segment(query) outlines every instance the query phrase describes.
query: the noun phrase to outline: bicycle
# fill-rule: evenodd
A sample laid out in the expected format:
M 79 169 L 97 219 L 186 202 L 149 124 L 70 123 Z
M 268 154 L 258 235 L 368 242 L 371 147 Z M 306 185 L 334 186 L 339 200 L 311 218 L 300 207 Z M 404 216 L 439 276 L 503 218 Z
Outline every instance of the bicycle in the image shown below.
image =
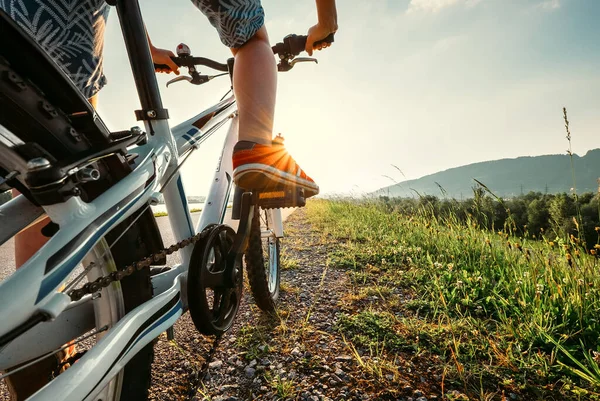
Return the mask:
M 0 192 L 14 187 L 23 194 L 0 206 L 0 244 L 46 213 L 53 221 L 42 230 L 51 239 L 24 265 L 0 284 L 0 371 L 4 377 L 56 353 L 72 340 L 81 343 L 95 340 L 95 344 L 71 361 L 71 366 L 31 396 L 30 400 L 128 400 L 145 398 L 149 387 L 153 339 L 170 328 L 188 309 L 197 328 L 201 333 L 220 335 L 232 326 L 242 297 L 244 252 L 252 292 L 260 309 L 273 311 L 279 290 L 279 240 L 283 235 L 280 207 L 304 206 L 303 191 L 277 190 L 263 193 L 234 189 L 232 216 L 240 222 L 237 231 L 222 223 L 232 187 L 232 150 L 237 138 L 237 111 L 234 95 L 227 95 L 212 107 L 170 130 L 167 110 L 163 108 L 138 3 L 134 0 L 117 0 L 111 3 L 117 10 L 141 105 L 135 116 L 144 123 L 145 130 L 138 128 L 111 133 L 82 95 L 37 45 L 0 11 L 0 121 Z M 193 227 L 179 169 L 200 144 L 228 123 L 223 149 L 198 226 Z M 184 47 L 174 61 L 188 70 L 189 76 L 175 78 L 170 83 L 185 81 L 199 86 L 221 75 L 232 75 L 234 59 L 222 63 L 189 54 Z M 289 71 L 296 63 L 317 60 L 297 57 L 304 48 L 306 36 L 289 35 L 272 49 L 279 57 L 278 70 Z M 163 196 L 177 243 L 165 249 L 150 207 Z M 182 263 L 165 269 L 166 256 L 176 251 L 182 252 Z M 201 75 L 195 67 L 205 66 L 223 73 L 215 76 Z M 269 260 L 265 269 L 263 240 Z

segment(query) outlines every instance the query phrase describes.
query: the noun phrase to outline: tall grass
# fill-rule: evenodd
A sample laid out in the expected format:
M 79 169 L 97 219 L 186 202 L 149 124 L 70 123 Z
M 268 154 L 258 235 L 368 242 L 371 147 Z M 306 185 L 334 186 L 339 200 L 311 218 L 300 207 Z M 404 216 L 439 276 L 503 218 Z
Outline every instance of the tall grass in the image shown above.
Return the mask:
M 597 259 L 589 255 L 575 242 L 555 243 L 551 241 L 537 241 L 511 236 L 509 229 L 492 232 L 481 228 L 477 222 L 467 219 L 466 224 L 451 214 L 447 217 L 437 217 L 425 206 L 412 216 L 391 212 L 376 201 L 337 200 L 311 202 L 307 210 L 312 222 L 324 235 L 342 244 L 331 256 L 331 265 L 349 268 L 356 272 L 368 272 L 374 269 L 379 273 L 370 280 L 380 285 L 392 285 L 410 290 L 415 299 L 405 306 L 418 309 L 419 320 L 435 327 L 429 351 L 441 353 L 459 376 L 461 372 L 478 372 L 490 379 L 512 383 L 519 388 L 575 383 L 592 394 L 600 384 L 597 351 L 600 351 L 600 281 Z M 407 328 L 408 320 L 398 319 L 397 325 Z M 420 324 L 420 331 L 427 330 Z

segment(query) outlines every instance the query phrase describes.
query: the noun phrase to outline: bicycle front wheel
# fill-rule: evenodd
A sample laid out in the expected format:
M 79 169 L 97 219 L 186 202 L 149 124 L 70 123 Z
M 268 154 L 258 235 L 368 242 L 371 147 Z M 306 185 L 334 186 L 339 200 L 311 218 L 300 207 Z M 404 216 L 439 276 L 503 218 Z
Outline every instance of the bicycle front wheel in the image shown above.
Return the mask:
M 265 312 L 274 312 L 279 294 L 280 276 L 280 240 L 275 234 L 273 230 L 273 220 L 271 214 L 271 210 L 264 210 L 256 205 L 250 232 L 245 258 L 246 266 L 251 290 L 254 299 L 258 307 Z

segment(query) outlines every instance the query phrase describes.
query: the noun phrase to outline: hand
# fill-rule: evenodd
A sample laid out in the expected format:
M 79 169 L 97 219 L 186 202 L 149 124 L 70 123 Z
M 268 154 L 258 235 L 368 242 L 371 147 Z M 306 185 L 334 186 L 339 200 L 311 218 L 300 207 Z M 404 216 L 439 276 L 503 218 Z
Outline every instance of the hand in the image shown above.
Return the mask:
M 179 67 L 173 61 L 170 57 L 175 57 L 175 54 L 171 51 L 164 49 L 157 48 L 153 46 L 150 47 L 152 59 L 155 64 L 161 64 L 169 66 L 169 69 L 164 69 L 156 68 L 155 70 L 156 72 L 167 73 L 173 72 L 177 75 L 179 75 Z
M 315 46 L 314 43 L 319 41 L 325 38 L 330 34 L 337 30 L 337 26 L 327 26 L 321 23 L 317 23 L 308 30 L 306 45 L 305 50 L 311 57 L 314 49 L 321 50 L 330 46 L 330 43 L 321 43 Z

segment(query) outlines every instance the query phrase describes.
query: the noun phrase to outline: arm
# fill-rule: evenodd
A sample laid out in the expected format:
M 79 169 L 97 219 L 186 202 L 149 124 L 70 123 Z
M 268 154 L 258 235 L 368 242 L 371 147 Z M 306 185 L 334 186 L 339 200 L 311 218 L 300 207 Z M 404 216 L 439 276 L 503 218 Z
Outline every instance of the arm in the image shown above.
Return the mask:
M 316 0 L 318 22 L 308 30 L 308 36 L 305 50 L 311 56 L 314 48 L 320 49 L 330 46 L 328 44 L 324 44 L 317 47 L 314 46 L 314 42 L 321 40 L 328 36 L 331 33 L 336 32 L 338 28 L 337 21 L 337 13 L 335 0 Z

